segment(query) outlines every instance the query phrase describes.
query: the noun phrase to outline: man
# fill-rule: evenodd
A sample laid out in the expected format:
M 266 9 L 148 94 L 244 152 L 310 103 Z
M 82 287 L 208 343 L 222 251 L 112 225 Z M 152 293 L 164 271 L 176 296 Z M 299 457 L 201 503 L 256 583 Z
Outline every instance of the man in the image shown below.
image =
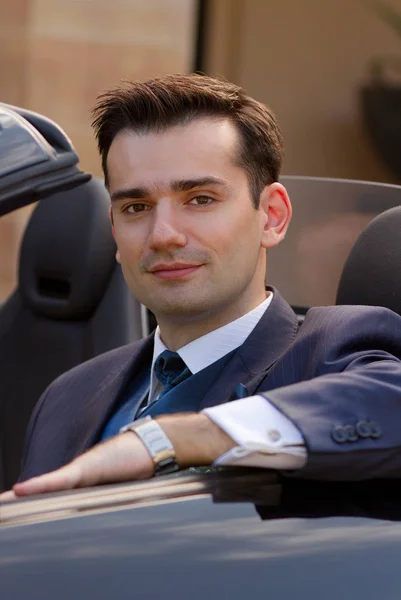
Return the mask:
M 26 456 L 20 481 L 13 493 L 23 495 L 108 482 L 138 479 L 192 465 L 209 464 L 252 465 L 291 470 L 299 477 L 337 480 L 400 476 L 401 470 L 399 419 L 401 407 L 401 318 L 387 309 L 368 307 L 330 307 L 310 310 L 299 332 L 297 318 L 277 290 L 265 289 L 266 252 L 283 240 L 291 217 L 291 205 L 285 188 L 278 182 L 283 150 L 282 139 L 274 114 L 235 85 L 208 77 L 177 75 L 134 84 L 102 94 L 94 111 L 94 123 L 107 187 L 111 196 L 111 222 L 125 279 L 136 297 L 154 312 L 159 323 L 155 336 L 101 356 L 66 373 L 50 386 L 36 406 L 27 434 Z

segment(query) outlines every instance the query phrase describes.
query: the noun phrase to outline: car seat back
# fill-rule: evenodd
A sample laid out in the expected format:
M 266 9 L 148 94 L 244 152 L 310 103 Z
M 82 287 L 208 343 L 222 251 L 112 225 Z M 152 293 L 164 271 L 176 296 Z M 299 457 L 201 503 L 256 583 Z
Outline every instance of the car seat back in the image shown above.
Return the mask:
M 102 181 L 92 180 L 77 188 L 59 193 L 38 203 L 27 226 L 21 246 L 19 264 L 19 280 L 17 289 L 0 309 L 0 462 L 2 459 L 3 477 L 0 488 L 8 489 L 16 480 L 19 473 L 26 427 L 35 404 L 48 385 L 60 374 L 94 356 L 142 337 L 141 307 L 129 292 L 115 258 L 116 247 L 112 237 L 109 218 L 109 197 Z
M 390 209 L 375 217 L 361 233 L 353 247 L 345 264 L 340 280 L 337 294 L 336 303 L 340 304 L 384 306 L 401 315 L 401 289 L 398 279 L 401 269 L 401 205 Z

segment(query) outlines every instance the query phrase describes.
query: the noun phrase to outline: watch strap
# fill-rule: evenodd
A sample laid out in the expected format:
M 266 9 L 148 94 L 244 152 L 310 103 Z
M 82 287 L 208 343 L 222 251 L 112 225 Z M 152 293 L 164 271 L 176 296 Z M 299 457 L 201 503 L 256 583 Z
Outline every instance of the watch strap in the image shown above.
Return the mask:
M 167 474 L 178 471 L 179 467 L 176 461 L 176 457 L 174 447 L 162 428 L 150 415 L 143 418 L 136 420 L 121 428 L 119 434 L 131 431 L 139 437 L 147 449 L 152 458 L 155 465 L 155 475 Z

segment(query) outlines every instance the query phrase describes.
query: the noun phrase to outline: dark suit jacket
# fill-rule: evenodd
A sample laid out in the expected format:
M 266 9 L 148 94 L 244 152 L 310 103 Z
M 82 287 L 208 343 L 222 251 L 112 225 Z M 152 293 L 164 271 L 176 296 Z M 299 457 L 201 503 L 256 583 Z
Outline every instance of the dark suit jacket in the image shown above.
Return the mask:
M 232 400 L 235 388 L 239 382 L 247 386 L 248 395 L 261 393 L 294 422 L 303 435 L 308 451 L 307 465 L 295 475 L 307 478 L 353 480 L 380 477 L 392 478 L 401 476 L 401 317 L 385 308 L 343 306 L 314 308 L 309 311 L 300 330 L 295 314 L 276 290 L 272 303 L 259 323 L 242 346 L 237 349 L 208 388 L 202 389 L 202 372 L 180 384 L 182 398 L 193 399 L 185 406 L 177 406 L 177 410 L 198 410 Z M 67 463 L 97 442 L 105 424 L 117 406 L 118 400 L 134 372 L 149 365 L 153 350 L 153 336 L 146 339 L 101 355 L 65 373 L 49 386 L 40 399 L 34 411 L 28 430 L 24 463 L 21 480 L 55 469 Z

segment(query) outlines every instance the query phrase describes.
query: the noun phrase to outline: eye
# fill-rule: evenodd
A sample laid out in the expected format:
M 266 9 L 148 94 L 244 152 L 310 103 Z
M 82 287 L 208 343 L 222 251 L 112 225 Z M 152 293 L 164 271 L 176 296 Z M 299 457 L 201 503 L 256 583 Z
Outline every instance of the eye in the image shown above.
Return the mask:
M 123 208 L 123 212 L 129 213 L 130 214 L 134 214 L 143 212 L 149 209 L 149 207 L 146 203 L 137 202 L 135 203 L 130 204 Z
M 202 206 L 209 205 L 214 201 L 214 199 L 208 196 L 204 195 L 199 195 L 189 201 L 189 204 L 194 205 Z

